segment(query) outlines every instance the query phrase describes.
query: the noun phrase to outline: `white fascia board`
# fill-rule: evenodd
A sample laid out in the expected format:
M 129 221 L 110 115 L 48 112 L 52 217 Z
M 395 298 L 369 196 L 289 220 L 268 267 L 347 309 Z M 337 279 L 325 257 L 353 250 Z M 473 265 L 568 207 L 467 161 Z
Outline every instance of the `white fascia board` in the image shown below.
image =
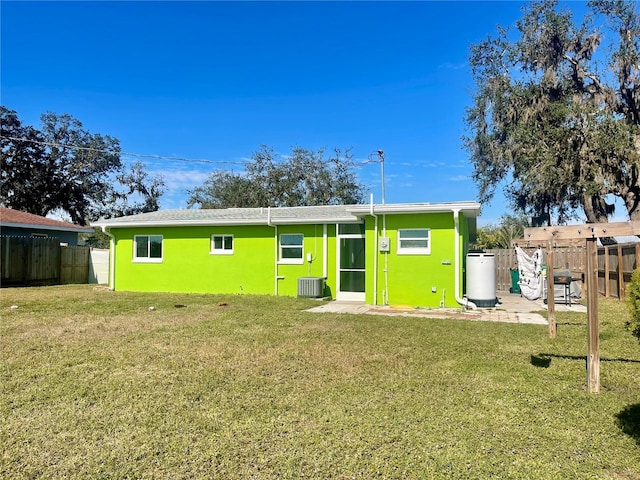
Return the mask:
M 27 229 L 34 230 L 42 230 L 59 231 L 81 233 L 91 233 L 94 231 L 93 228 L 81 227 L 76 228 L 70 227 L 64 227 L 52 226 L 36 224 L 14 223 L 8 223 L 2 222 L 0 225 L 3 227 L 10 227 Z
M 267 220 L 180 220 L 158 220 L 156 221 L 126 222 L 96 222 L 92 223 L 93 226 L 111 228 L 125 228 L 129 227 L 133 228 L 146 227 L 166 227 L 189 226 L 214 226 L 237 225 L 245 225 L 249 226 L 258 225 L 267 225 Z
M 347 207 L 347 211 L 354 214 L 365 215 L 370 214 L 372 210 L 376 214 L 382 214 L 395 213 L 399 214 L 422 213 L 437 213 L 458 211 L 479 215 L 480 208 L 480 204 L 476 202 L 454 202 L 452 203 L 416 204 L 384 204 L 364 205 L 359 205 L 351 207 Z
M 349 223 L 357 223 L 359 220 L 355 214 L 353 217 L 339 217 L 331 218 L 327 217 L 317 218 L 305 218 L 297 219 L 293 218 L 281 219 L 271 219 L 271 224 L 286 225 L 291 225 L 295 224 L 302 225 L 309 224 L 313 225 L 322 224 L 333 224 L 338 223 L 342 224 Z
M 191 221 L 185 220 L 166 221 L 168 220 L 157 221 L 135 222 L 94 222 L 90 225 L 98 227 L 117 228 L 163 227 L 194 226 L 243 226 L 268 225 L 267 219 L 261 220 L 194 220 Z M 354 217 L 344 218 L 329 218 L 325 217 L 321 218 L 287 219 L 271 219 L 271 225 L 294 225 L 317 224 L 354 223 L 359 221 L 355 214 Z

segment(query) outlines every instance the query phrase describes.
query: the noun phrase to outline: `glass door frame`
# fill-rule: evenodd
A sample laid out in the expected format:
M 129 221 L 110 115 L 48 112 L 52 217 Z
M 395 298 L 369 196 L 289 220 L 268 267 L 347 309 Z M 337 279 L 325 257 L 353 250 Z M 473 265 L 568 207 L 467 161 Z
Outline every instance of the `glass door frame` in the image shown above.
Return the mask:
M 354 239 L 361 239 L 364 241 L 365 253 L 365 268 L 361 269 L 353 269 L 356 270 L 362 270 L 365 274 L 365 285 L 366 283 L 366 243 L 365 234 L 355 234 L 351 233 L 347 234 L 339 234 L 339 223 L 336 226 L 336 286 L 337 284 L 336 293 L 336 300 L 365 302 L 365 292 L 341 291 L 341 264 L 340 266 L 341 259 L 341 239 L 351 238 Z

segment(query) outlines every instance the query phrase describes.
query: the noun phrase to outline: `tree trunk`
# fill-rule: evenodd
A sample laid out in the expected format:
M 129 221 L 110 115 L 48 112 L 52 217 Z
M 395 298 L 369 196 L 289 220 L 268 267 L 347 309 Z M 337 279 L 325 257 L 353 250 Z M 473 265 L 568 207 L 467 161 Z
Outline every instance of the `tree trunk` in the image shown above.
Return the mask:
M 640 220 L 640 204 L 639 206 L 640 199 L 640 195 L 635 191 L 628 191 L 623 198 L 629 219 L 633 221 L 636 220 Z
M 595 195 L 584 195 L 582 203 L 583 209 L 585 214 L 587 223 L 607 223 L 608 219 L 606 207 L 606 203 L 602 197 Z

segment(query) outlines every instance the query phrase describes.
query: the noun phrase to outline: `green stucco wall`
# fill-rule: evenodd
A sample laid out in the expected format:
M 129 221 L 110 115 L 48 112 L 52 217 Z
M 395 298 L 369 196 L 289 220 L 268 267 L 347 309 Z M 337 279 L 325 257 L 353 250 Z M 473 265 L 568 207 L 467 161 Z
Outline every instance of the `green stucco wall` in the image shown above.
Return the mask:
M 277 234 L 304 234 L 303 262 L 296 264 L 275 263 L 279 253 L 275 226 L 244 226 L 115 228 L 111 230 L 115 244 L 113 287 L 117 290 L 174 292 L 297 295 L 298 277 L 326 277 L 325 296 L 336 297 L 336 224 L 326 224 L 326 259 L 324 258 L 323 225 L 277 225 Z M 444 307 L 456 307 L 455 292 L 455 234 L 453 212 L 421 214 L 390 214 L 386 216 L 386 235 L 390 240 L 390 253 L 376 252 L 375 243 L 374 217 L 366 215 L 366 303 L 382 305 L 386 298 L 391 306 L 438 307 L 444 299 Z M 409 255 L 397 254 L 399 228 L 430 228 L 431 254 Z M 138 263 L 133 261 L 133 240 L 135 235 L 163 235 L 163 259 L 157 263 Z M 215 255 L 210 253 L 211 238 L 214 234 L 234 236 L 234 250 L 232 255 Z M 468 220 L 460 213 L 460 293 L 464 291 L 464 266 L 468 244 Z M 379 214 L 377 235 L 381 238 L 383 229 L 383 216 Z M 377 274 L 377 293 L 374 295 L 374 278 Z M 312 262 L 307 262 L 307 254 L 311 254 Z M 377 270 L 373 270 L 377 258 Z
M 389 305 L 396 306 L 427 307 L 439 307 L 444 298 L 444 307 L 454 307 L 459 306 L 455 299 L 455 259 L 454 224 L 453 213 L 433 213 L 431 214 L 410 214 L 386 215 L 386 236 L 390 241 L 390 251 L 386 253 L 375 252 L 375 240 L 374 217 L 367 217 L 366 222 L 367 252 L 367 269 L 366 302 L 382 305 L 387 299 Z M 430 228 L 431 254 L 398 255 L 398 230 L 407 228 Z M 466 231 L 466 220 L 460 215 L 460 244 L 460 266 L 463 262 Z M 374 273 L 375 256 L 377 256 L 377 298 L 374 299 Z M 383 216 L 378 215 L 378 238 L 383 236 L 384 221 Z
M 277 226 L 278 235 L 285 233 L 300 233 L 304 235 L 304 247 L 303 264 L 276 264 L 275 258 L 278 253 L 274 227 L 265 226 L 167 227 L 128 228 L 117 228 L 110 231 L 115 240 L 115 290 L 172 292 L 276 294 L 276 277 L 278 295 L 296 296 L 297 292 L 297 278 L 309 276 L 323 277 L 323 225 Z M 161 263 L 133 262 L 133 240 L 135 235 L 163 235 L 163 253 Z M 335 289 L 335 225 L 327 225 L 327 252 L 328 260 L 326 293 L 331 294 Z M 234 249 L 231 255 L 210 255 L 211 238 L 213 234 L 234 235 Z M 307 253 L 312 254 L 312 263 L 307 262 Z
M 323 277 L 323 225 L 290 225 L 284 226 L 277 226 L 278 236 L 282 234 L 304 234 L 304 249 L 303 264 L 286 264 L 278 263 L 277 268 L 277 277 L 285 277 L 278 280 L 278 295 L 293 296 L 297 295 L 297 278 L 302 277 Z M 329 261 L 327 271 L 327 288 L 331 290 L 335 283 L 335 225 L 327 225 Z M 311 254 L 313 262 L 307 263 L 307 254 Z M 270 258 L 273 264 L 273 254 Z

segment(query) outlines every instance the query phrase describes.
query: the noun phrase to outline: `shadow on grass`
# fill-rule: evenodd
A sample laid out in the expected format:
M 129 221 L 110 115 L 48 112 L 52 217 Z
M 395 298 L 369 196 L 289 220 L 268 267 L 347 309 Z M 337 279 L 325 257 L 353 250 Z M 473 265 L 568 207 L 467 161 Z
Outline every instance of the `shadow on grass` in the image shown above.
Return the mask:
M 623 409 L 620 413 L 616 415 L 618 425 L 623 432 L 635 439 L 636 443 L 640 446 L 640 404 L 634 404 Z
M 531 355 L 531 365 L 542 368 L 547 368 L 550 366 L 552 358 L 586 361 L 586 356 L 582 356 L 566 355 L 543 353 L 539 353 L 538 355 Z M 600 362 L 611 362 L 634 363 L 640 363 L 640 360 L 635 359 L 617 358 L 608 358 L 600 358 Z
M 551 358 L 541 356 L 531 355 L 531 364 L 536 367 L 543 368 L 547 368 L 549 367 L 551 362 Z

